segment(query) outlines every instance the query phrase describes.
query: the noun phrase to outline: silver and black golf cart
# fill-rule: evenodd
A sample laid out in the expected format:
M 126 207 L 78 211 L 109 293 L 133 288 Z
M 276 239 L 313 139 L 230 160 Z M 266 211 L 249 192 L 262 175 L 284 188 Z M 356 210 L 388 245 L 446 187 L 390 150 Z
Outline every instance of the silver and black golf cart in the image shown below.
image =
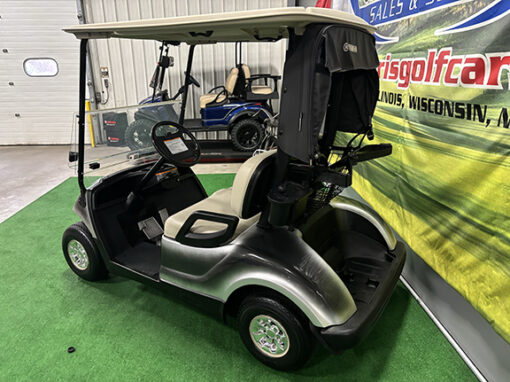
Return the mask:
M 305 365 L 316 340 L 335 354 L 353 346 L 367 333 L 383 310 L 398 280 L 405 258 L 404 245 L 396 240 L 390 228 L 379 215 L 364 204 L 340 195 L 343 189 L 350 186 L 353 166 L 358 162 L 389 155 L 392 147 L 387 144 L 361 146 L 364 137 L 372 138 L 371 120 L 378 96 L 377 56 L 371 26 L 355 16 L 338 11 L 313 8 L 284 8 L 149 20 L 83 25 L 65 29 L 81 40 L 79 126 L 78 182 L 81 192 L 74 209 L 82 221 L 67 228 L 63 238 L 63 251 L 68 264 L 75 273 L 86 280 L 99 280 L 111 273 L 137 280 L 178 294 L 230 322 L 229 317 L 237 323 L 242 341 L 255 358 L 275 369 L 294 369 Z M 201 158 L 197 139 L 181 123 L 164 121 L 155 124 L 151 133 L 153 145 L 159 156 L 158 161 L 136 165 L 100 179 L 87 189 L 84 185 L 85 64 L 87 40 L 100 38 L 150 39 L 190 45 L 223 42 L 289 40 L 282 83 L 277 149 L 253 156 L 241 166 L 231 188 L 221 189 L 208 197 L 191 167 Z M 355 134 L 344 146 L 335 146 L 336 132 Z M 333 151 L 340 153 L 335 162 L 330 155 Z

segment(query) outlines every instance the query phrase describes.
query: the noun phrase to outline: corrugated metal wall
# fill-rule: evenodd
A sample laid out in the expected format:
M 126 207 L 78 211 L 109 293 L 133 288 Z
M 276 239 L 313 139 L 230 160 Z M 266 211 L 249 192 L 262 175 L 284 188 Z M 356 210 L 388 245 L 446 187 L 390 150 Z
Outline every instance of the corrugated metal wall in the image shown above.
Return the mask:
M 100 109 L 136 104 L 142 99 L 152 94 L 148 84 L 154 70 L 157 59 L 159 45 L 152 41 L 144 41 L 109 39 L 109 40 L 90 40 L 90 52 L 96 92 L 101 90 L 100 67 L 109 67 L 111 85 L 108 102 L 104 105 L 97 105 Z M 154 18 L 276 7 L 285 7 L 290 2 L 286 0 L 192 0 L 185 1 L 168 0 L 84 0 L 85 19 L 89 23 Z M 193 95 L 188 102 L 186 118 L 197 118 L 199 114 L 199 96 L 218 85 L 223 85 L 227 72 L 235 65 L 234 43 L 223 44 L 203 45 L 198 47 L 195 52 L 192 74 L 203 86 L 199 89 L 192 87 Z M 248 63 L 254 73 L 268 73 L 281 74 L 285 55 L 285 41 L 274 43 L 250 43 L 244 44 L 243 62 Z M 175 57 L 175 66 L 169 69 L 167 85 L 170 94 L 175 93 L 182 84 L 184 77 L 183 72 L 186 65 L 188 45 L 182 45 L 178 47 L 171 47 L 170 54 Z
M 0 0 L 0 144 L 65 144 L 70 142 L 73 114 L 78 107 L 79 42 L 73 36 L 62 31 L 63 27 L 78 23 L 75 0 L 49 0 L 44 2 L 37 0 Z M 23 63 L 27 58 L 52 58 L 58 63 L 58 74 L 52 77 L 30 77 L 24 72 Z

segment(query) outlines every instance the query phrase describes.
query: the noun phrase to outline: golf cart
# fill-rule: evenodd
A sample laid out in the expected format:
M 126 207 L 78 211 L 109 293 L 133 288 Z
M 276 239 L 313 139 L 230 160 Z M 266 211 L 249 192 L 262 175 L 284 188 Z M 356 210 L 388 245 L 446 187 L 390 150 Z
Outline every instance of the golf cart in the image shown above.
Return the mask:
M 105 278 L 110 273 L 140 281 L 179 295 L 229 322 L 236 322 L 243 342 L 254 357 L 270 367 L 285 370 L 303 367 L 317 341 L 335 354 L 353 346 L 369 331 L 382 312 L 397 282 L 405 260 L 405 249 L 379 215 L 364 204 L 338 194 L 351 184 L 353 166 L 358 162 L 391 154 L 390 144 L 360 145 L 365 137 L 372 138 L 371 119 L 378 97 L 377 57 L 372 27 L 359 18 L 336 10 L 290 7 L 217 14 L 75 26 L 64 30 L 81 39 L 78 185 L 80 193 L 74 209 L 82 221 L 68 228 L 63 235 L 63 250 L 67 263 L 78 276 L 91 281 Z M 100 179 L 87 189 L 83 183 L 86 45 L 89 38 L 163 39 L 187 44 L 288 39 L 288 47 L 284 69 L 277 148 L 251 157 L 238 170 L 231 188 L 221 189 L 208 197 L 192 168 L 200 160 L 200 146 L 191 132 L 179 122 L 165 121 L 156 123 L 151 130 L 152 145 L 160 156 L 157 162 L 136 165 Z M 354 135 L 345 146 L 334 146 L 336 132 Z M 331 151 L 339 152 L 338 160 L 331 161 Z
M 207 93 L 200 97 L 200 110 L 201 118 L 184 120 L 183 125 L 193 133 L 203 132 L 228 131 L 234 150 L 252 152 L 259 147 L 264 137 L 263 123 L 266 118 L 272 117 L 273 111 L 271 100 L 279 98 L 277 87 L 280 76 L 268 74 L 252 74 L 248 65 L 242 63 L 242 44 L 238 41 L 235 45 L 236 64 L 229 72 L 224 85 L 216 86 Z M 202 85 L 190 74 L 194 50 L 192 46 L 188 54 L 188 60 L 189 64 L 186 70 L 184 83 L 171 98 L 168 94 L 168 90 L 162 90 L 165 74 L 168 67 L 173 65 L 173 57 L 169 56 L 169 46 L 173 44 L 168 41 L 163 41 L 160 47 L 160 53 L 153 76 L 149 85 L 153 90 L 152 96 L 142 100 L 139 104 L 156 103 L 177 99 L 192 85 L 199 89 Z M 135 113 L 134 120 L 128 127 L 125 134 L 125 140 L 131 150 L 137 150 L 152 146 L 150 135 L 151 129 L 155 123 L 164 120 L 177 121 L 177 115 L 173 110 L 172 104 L 158 107 L 142 109 Z M 261 81 L 265 82 L 262 84 L 254 84 Z M 185 102 L 181 107 L 186 108 Z

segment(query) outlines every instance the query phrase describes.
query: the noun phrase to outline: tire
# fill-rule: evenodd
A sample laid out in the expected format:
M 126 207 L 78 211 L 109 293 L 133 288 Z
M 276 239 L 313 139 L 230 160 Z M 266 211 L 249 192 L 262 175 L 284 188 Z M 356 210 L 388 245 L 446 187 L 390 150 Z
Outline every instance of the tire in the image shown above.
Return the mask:
M 263 138 L 263 132 L 261 124 L 257 120 L 250 118 L 246 118 L 239 121 L 234 124 L 230 133 L 232 142 L 235 148 L 240 151 L 252 151 L 258 148 Z
M 96 248 L 92 237 L 89 231 L 83 222 L 79 222 L 72 225 L 64 232 L 62 240 L 62 247 L 65 258 L 70 268 L 80 277 L 89 281 L 95 281 L 104 279 L 108 276 L 108 272 L 100 255 Z
M 269 367 L 279 370 L 294 370 L 303 366 L 311 356 L 314 344 L 304 318 L 301 312 L 295 312 L 281 299 L 274 297 L 250 296 L 243 301 L 240 307 L 238 317 L 238 326 L 241 338 L 245 346 L 254 357 Z M 255 331 L 266 331 L 263 335 L 257 336 Z M 278 335 L 274 335 L 274 330 L 278 330 Z
M 131 123 L 127 128 L 125 132 L 125 141 L 128 146 L 131 150 L 137 150 L 142 149 L 148 147 L 152 145 L 151 136 L 151 132 L 153 125 L 154 127 L 155 122 L 147 119 L 139 119 Z

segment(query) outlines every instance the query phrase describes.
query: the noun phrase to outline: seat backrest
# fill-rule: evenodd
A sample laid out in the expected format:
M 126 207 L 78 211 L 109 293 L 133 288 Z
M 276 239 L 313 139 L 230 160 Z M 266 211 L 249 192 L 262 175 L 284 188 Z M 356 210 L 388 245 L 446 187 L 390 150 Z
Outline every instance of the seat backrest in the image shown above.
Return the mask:
M 238 78 L 239 70 L 238 68 L 232 68 L 229 74 L 226 79 L 225 84 L 224 86 L 229 96 L 232 94 Z
M 231 201 L 231 207 L 238 216 L 243 219 L 249 218 L 261 211 L 267 201 L 267 194 L 271 186 L 276 150 L 271 150 L 252 157 L 245 161 L 239 169 L 236 175 L 233 183 Z
M 249 66 L 245 64 L 241 64 L 242 72 L 243 70 L 245 80 L 248 81 L 248 80 L 251 76 L 251 72 Z

